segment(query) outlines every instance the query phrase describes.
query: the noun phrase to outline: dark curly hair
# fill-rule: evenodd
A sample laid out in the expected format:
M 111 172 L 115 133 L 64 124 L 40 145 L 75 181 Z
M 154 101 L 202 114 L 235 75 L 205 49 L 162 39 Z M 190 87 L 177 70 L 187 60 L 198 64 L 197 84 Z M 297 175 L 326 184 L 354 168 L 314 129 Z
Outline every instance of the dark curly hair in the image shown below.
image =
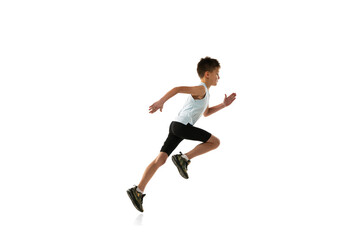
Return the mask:
M 220 64 L 219 64 L 218 60 L 210 58 L 211 57 L 206 57 L 201 59 L 197 66 L 197 72 L 200 78 L 203 78 L 205 74 L 206 70 L 207 71 L 211 72 L 217 68 L 220 68 Z

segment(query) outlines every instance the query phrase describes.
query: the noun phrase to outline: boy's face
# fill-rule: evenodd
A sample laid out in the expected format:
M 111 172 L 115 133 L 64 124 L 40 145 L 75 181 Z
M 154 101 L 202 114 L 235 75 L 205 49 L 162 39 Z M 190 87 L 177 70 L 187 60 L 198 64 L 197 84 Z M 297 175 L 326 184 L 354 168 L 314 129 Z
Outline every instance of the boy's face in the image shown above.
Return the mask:
M 219 79 L 220 79 L 219 72 L 220 68 L 217 68 L 215 69 L 211 72 L 207 72 L 208 74 L 208 80 L 211 86 L 216 86 Z

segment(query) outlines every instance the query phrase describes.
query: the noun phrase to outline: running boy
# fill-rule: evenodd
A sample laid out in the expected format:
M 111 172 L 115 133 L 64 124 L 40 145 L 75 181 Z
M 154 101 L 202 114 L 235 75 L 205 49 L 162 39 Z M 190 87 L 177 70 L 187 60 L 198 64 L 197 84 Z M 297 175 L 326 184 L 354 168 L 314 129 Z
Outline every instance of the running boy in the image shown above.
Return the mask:
M 161 149 L 159 154 L 153 162 L 147 167 L 139 184 L 127 190 L 128 195 L 136 209 L 143 213 L 143 205 L 144 191 L 146 186 L 159 167 L 162 166 L 170 155 L 183 139 L 194 140 L 203 142 L 195 147 L 194 149 L 185 154 L 180 153 L 172 156 L 172 160 L 183 178 L 188 179 L 187 168 L 193 158 L 210 151 L 218 147 L 220 143 L 219 139 L 210 133 L 200 128 L 193 127 L 202 114 L 206 117 L 230 105 L 236 98 L 236 93 L 233 93 L 229 96 L 225 95 L 223 103 L 209 108 L 208 104 L 210 95 L 209 90 L 211 86 L 216 86 L 219 78 L 220 65 L 218 61 L 209 57 L 201 59 L 197 67 L 197 71 L 201 81 L 201 85 L 190 87 L 175 87 L 167 93 L 158 101 L 149 107 L 149 113 L 153 113 L 158 110 L 162 111 L 164 103 L 178 93 L 190 94 L 185 104 L 178 115 L 170 125 L 168 136 Z

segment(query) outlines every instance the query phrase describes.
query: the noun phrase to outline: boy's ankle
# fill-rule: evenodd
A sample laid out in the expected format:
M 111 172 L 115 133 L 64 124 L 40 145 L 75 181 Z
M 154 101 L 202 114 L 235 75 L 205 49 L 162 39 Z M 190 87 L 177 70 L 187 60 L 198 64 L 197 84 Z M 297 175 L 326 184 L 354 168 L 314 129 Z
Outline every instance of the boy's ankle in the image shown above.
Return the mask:
M 138 187 L 135 189 L 142 194 L 144 194 L 144 191 L 142 190 Z
M 181 156 L 188 161 L 190 161 L 190 160 L 186 154 L 182 154 Z

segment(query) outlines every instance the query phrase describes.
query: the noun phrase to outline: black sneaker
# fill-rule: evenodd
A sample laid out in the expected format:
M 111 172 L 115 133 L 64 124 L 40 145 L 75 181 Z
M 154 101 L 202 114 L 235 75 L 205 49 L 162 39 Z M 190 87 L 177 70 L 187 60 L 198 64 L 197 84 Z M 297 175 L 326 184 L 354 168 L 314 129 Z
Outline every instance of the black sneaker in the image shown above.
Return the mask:
M 135 189 L 138 187 L 134 185 L 134 187 L 127 190 L 127 193 L 132 202 L 136 209 L 143 213 L 144 210 L 142 205 L 144 196 L 146 196 L 146 194 L 143 194 L 139 192 Z
M 182 157 L 182 153 L 180 151 L 180 154 L 174 155 L 172 156 L 172 160 L 176 167 L 177 167 L 180 174 L 183 178 L 188 179 L 189 177 L 187 171 L 187 167 L 191 161 L 186 159 Z

